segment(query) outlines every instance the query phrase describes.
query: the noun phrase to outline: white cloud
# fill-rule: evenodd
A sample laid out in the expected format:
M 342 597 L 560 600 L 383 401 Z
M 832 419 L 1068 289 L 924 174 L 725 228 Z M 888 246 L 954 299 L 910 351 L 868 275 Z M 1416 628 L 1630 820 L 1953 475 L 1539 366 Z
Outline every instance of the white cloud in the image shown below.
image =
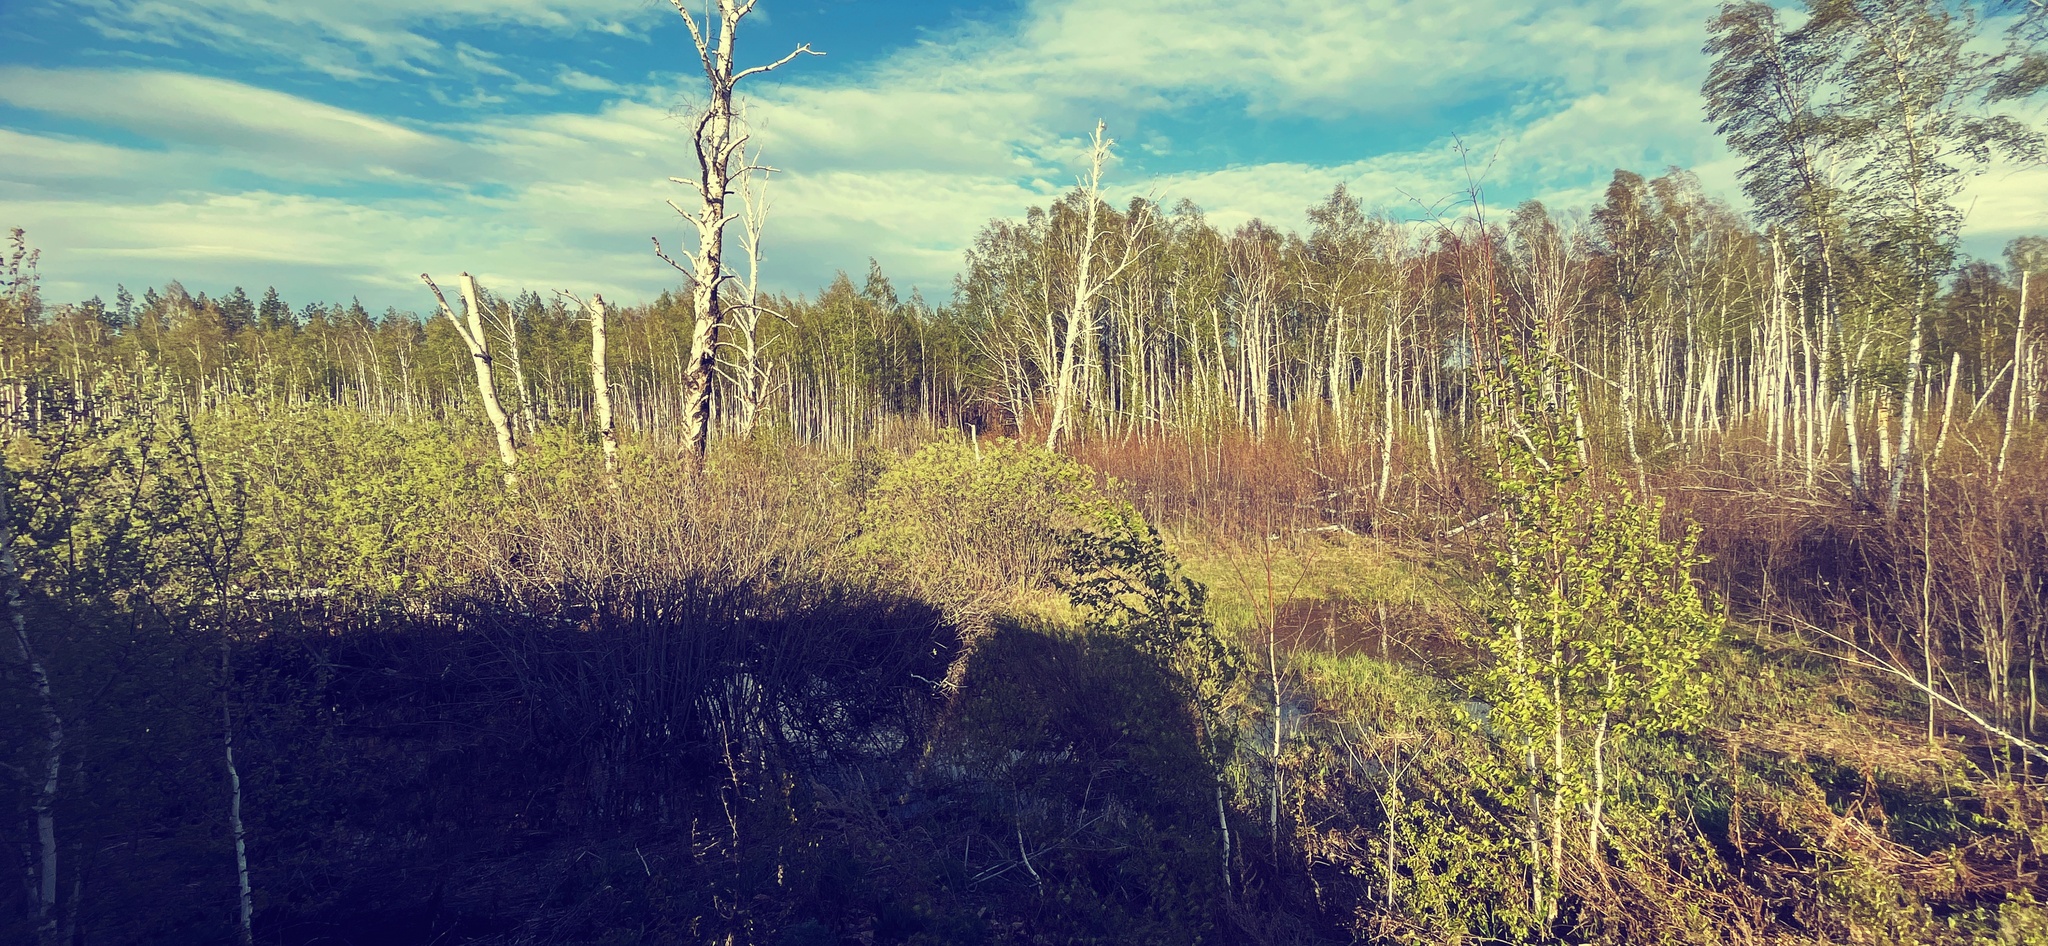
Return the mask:
M 283 158 L 351 172 L 353 177 L 422 173 L 446 165 L 460 147 L 453 142 L 363 114 L 232 81 L 158 70 L 45 69 L 0 66 L 0 101 L 19 108 L 102 124 L 179 146 L 256 159 Z
M 558 86 L 576 91 L 597 92 L 618 92 L 623 90 L 621 86 L 612 81 L 571 68 L 563 67 L 559 72 L 555 81 Z
M 1171 156 L 1174 143 L 1144 129 L 1148 114 L 1217 112 L 1210 134 L 1242 133 L 1245 115 L 1315 121 L 1444 124 L 1437 112 L 1485 99 L 1496 112 L 1462 133 L 1477 147 L 1503 149 L 1489 188 L 1550 193 L 1604 179 L 1613 168 L 1716 160 L 1721 148 L 1701 121 L 1696 89 L 1706 67 L 1698 52 L 1711 2 L 1571 2 L 1533 6 L 1488 0 L 1445 2 L 1282 0 L 1254 5 L 1172 0 L 1039 0 L 1009 30 L 974 29 L 911 48 L 846 83 L 809 84 L 800 73 L 758 93 L 754 118 L 771 159 L 801 180 L 814 169 L 898 174 L 909 171 L 1004 183 L 1024 201 L 1036 201 L 1041 182 L 1069 183 L 1082 158 L 1083 134 L 1099 114 L 1136 133 L 1136 156 Z M 1285 160 L 1135 179 L 1121 169 L 1111 176 L 1122 191 L 1198 201 L 1222 224 L 1260 216 L 1286 225 L 1338 182 L 1398 213 L 1465 189 L 1462 170 L 1443 139 L 1414 154 L 1369 155 L 1323 167 Z
M 4 168 L 5 182 L 27 185 L 43 185 L 89 181 L 98 186 L 105 186 L 110 180 L 140 174 L 149 167 L 147 156 L 132 150 L 74 138 L 28 134 L 0 128 L 0 168 Z
M 663 12 L 644 0 L 344 0 L 73 0 L 83 12 L 82 21 L 109 37 L 176 47 L 193 46 L 285 62 L 332 77 L 353 80 L 375 80 L 449 73 L 454 66 L 488 74 L 496 67 L 487 59 L 446 44 L 436 35 L 451 27 L 522 26 L 562 33 L 585 31 L 624 32 L 624 23 Z
M 1462 132 L 1480 165 L 1499 149 L 1484 183 L 1498 212 L 1524 194 L 1568 210 L 1595 200 L 1615 166 L 1656 174 L 1667 164 L 1695 167 L 1712 191 L 1734 199 L 1734 162 L 1699 118 L 1705 0 L 1581 0 L 1533 5 L 1494 0 L 1202 3 L 1191 0 L 1034 0 L 1015 24 L 942 34 L 850 74 L 806 70 L 804 61 L 752 82 L 750 119 L 773 165 L 766 276 L 777 291 L 815 291 L 832 272 L 877 257 L 902 287 L 943 299 L 964 249 L 989 218 L 1015 216 L 1071 187 L 1088 127 L 1104 114 L 1131 140 L 1109 181 L 1116 197 L 1193 198 L 1219 227 L 1258 217 L 1291 227 L 1340 181 L 1371 205 L 1409 218 L 1465 190 L 1465 167 L 1447 135 Z M 661 201 L 685 193 L 665 179 L 694 171 L 678 106 L 688 102 L 691 84 L 637 94 L 565 64 L 548 86 L 612 96 L 594 111 L 489 116 L 431 132 L 239 83 L 168 72 L 0 69 L 0 101 L 136 132 L 163 144 L 155 151 L 0 130 L 0 212 L 45 248 L 53 298 L 178 277 L 200 286 L 299 281 L 310 292 L 423 308 L 416 273 L 469 269 L 497 285 L 597 289 L 627 300 L 678 281 L 650 252 L 649 235 L 682 241 L 684 229 Z M 387 78 L 448 69 L 512 72 L 488 50 L 445 42 L 429 27 L 456 22 L 512 23 L 547 30 L 609 29 L 635 16 L 674 13 L 644 0 L 368 0 L 346 6 L 262 0 L 86 0 L 108 24 L 161 25 L 163 41 L 216 43 L 247 50 L 304 37 L 329 74 Z M 1280 160 L 1143 175 L 1134 168 L 1188 160 L 1146 120 L 1170 113 L 1214 136 L 1245 133 L 1247 112 L 1321 128 L 1354 122 L 1429 128 L 1423 147 L 1318 161 Z M 1980 179 L 1972 231 L 2039 231 L 2048 219 L 2048 181 L 2029 171 Z M 221 166 L 263 171 L 276 181 L 389 180 L 431 186 L 391 191 L 318 188 L 319 196 L 219 187 Z M 1471 127 L 1453 128 L 1443 114 L 1469 115 Z
M 1999 164 L 1969 182 L 1958 203 L 1966 209 L 1964 249 L 1971 255 L 2000 262 L 2005 244 L 2015 237 L 2026 235 L 2048 235 L 2048 165 L 2018 166 Z

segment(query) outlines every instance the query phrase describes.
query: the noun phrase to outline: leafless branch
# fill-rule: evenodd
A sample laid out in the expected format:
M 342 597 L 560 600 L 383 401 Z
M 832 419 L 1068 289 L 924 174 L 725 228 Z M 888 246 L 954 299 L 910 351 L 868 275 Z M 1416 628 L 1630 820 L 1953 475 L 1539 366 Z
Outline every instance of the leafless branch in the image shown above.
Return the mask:
M 755 74 L 768 72 L 788 63 L 800 55 L 824 56 L 824 53 L 812 49 L 809 44 L 805 43 L 775 62 L 760 66 L 753 67 L 742 71 L 733 77 L 732 82 L 735 86 L 741 80 Z M 749 2 L 748 7 L 753 6 Z

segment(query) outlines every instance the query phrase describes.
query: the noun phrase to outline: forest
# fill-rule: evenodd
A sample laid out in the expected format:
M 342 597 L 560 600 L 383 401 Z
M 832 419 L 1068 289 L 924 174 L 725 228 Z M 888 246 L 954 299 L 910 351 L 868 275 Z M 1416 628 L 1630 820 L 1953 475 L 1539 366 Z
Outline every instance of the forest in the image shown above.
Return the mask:
M 1989 167 L 2044 161 L 2048 18 L 2041 5 L 1893 0 L 1727 2 L 1710 24 L 1702 111 L 1741 161 L 1741 194 L 1712 195 L 1684 168 L 1617 170 L 1593 207 L 1488 206 L 1483 180 L 1429 208 L 1373 208 L 1337 185 L 1294 232 L 1256 221 L 1221 229 L 1190 201 L 1110 200 L 1115 142 L 1098 125 L 1078 185 L 1054 202 L 981 229 L 946 300 L 902 295 L 874 261 L 804 296 L 762 291 L 758 251 L 775 240 L 733 89 L 770 68 L 735 65 L 729 41 L 753 3 L 727 0 L 691 26 L 711 94 L 694 121 L 697 207 L 682 206 L 677 288 L 645 302 L 422 276 L 419 312 L 175 282 L 68 303 L 43 297 L 34 234 L 15 229 L 0 261 L 0 808 L 13 879 L 0 886 L 0 941 L 30 944 L 763 944 L 1369 943 L 2048 944 L 2048 749 L 2039 690 L 2048 671 L 2048 220 L 1989 260 L 1963 254 L 1964 187 Z

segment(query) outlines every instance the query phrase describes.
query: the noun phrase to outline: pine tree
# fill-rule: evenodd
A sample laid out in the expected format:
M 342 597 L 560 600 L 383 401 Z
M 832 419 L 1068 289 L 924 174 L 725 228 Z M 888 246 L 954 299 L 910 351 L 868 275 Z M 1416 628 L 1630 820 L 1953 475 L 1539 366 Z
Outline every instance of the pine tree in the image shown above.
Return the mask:
M 292 325 L 291 307 L 282 300 L 276 288 L 272 286 L 267 288 L 263 297 L 257 308 L 257 326 L 267 332 L 273 332 Z
M 256 321 L 256 308 L 242 287 L 236 285 L 230 293 L 218 302 L 224 328 L 231 334 L 237 334 L 255 325 Z

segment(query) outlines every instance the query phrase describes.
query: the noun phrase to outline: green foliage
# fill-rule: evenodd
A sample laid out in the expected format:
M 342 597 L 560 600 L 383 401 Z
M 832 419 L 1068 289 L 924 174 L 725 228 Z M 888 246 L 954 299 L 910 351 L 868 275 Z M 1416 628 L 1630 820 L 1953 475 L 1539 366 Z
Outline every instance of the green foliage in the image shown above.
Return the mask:
M 193 428 L 164 402 L 133 390 L 104 385 L 80 398 L 55 397 L 39 386 L 29 386 L 38 420 L 16 426 L 6 435 L 5 470 L 20 578 L 26 593 L 87 608 L 152 609 L 166 615 L 182 613 L 201 597 L 217 597 L 220 583 L 229 578 L 242 537 L 241 495 L 234 480 L 208 476 Z
M 1517 388 L 1500 441 L 1500 468 L 1494 479 L 1502 502 L 1483 643 L 1496 661 L 1474 681 L 1495 703 L 1489 725 L 1511 740 L 1540 738 L 1558 726 L 1581 727 L 1603 722 L 1615 737 L 1684 730 L 1699 722 L 1706 706 L 1702 663 L 1722 624 L 1701 595 L 1692 572 L 1706 560 L 1697 553 L 1697 527 L 1673 542 L 1661 536 L 1662 502 L 1643 503 L 1626 494 L 1602 495 L 1588 476 L 1565 418 L 1567 410 L 1537 402 L 1542 379 L 1519 362 L 1509 365 Z
M 1183 695 L 1198 712 L 1204 740 L 1216 764 L 1223 764 L 1230 748 L 1230 713 L 1244 697 L 1246 658 L 1241 649 L 1219 631 L 1207 612 L 1207 588 L 1184 575 L 1155 530 L 1129 507 L 1107 510 L 1091 528 L 1067 532 L 1065 569 L 1058 579 L 1059 586 L 1082 612 L 1088 629 L 1130 643 L 1168 669 Z
M 906 582 L 958 610 L 984 613 L 990 602 L 1046 586 L 1068 551 L 1063 536 L 1111 522 L 1124 513 L 1099 489 L 1093 473 L 1080 463 L 1041 447 L 1014 440 L 990 439 L 975 443 L 953 438 L 933 442 L 884 470 L 866 495 L 855 550 L 887 575 Z
M 1437 679 L 1369 658 L 1314 654 L 1297 657 L 1296 666 L 1314 699 L 1317 724 L 1306 727 L 1289 778 L 1296 787 L 1296 842 L 1328 897 L 1350 903 L 1354 933 L 1383 935 L 1399 941 L 1436 943 L 1476 936 L 1523 942 L 1540 920 L 1529 909 L 1529 851 L 1513 825 L 1503 819 L 1504 801 L 1518 794 L 1516 771 L 1493 763 L 1496 750 L 1450 686 Z
M 45 713 L 54 711 L 65 733 L 58 754 L 63 773 L 54 799 L 61 909 L 74 909 L 75 886 L 88 878 L 118 892 L 131 883 L 177 886 L 163 877 L 189 863 L 230 864 L 219 841 L 225 813 L 218 760 L 220 705 L 215 658 L 240 531 L 239 502 L 232 483 L 210 482 L 189 427 L 159 399 L 106 385 L 81 394 L 25 384 L 28 401 L 0 435 L 0 482 L 17 571 L 0 576 L 19 600 L 20 636 L 10 627 L 0 661 L 0 783 L 0 809 L 21 826 L 40 783 L 27 777 L 49 760 Z M 229 915 L 221 905 L 200 897 L 147 916 L 108 919 L 99 928 L 141 938 L 141 923 L 177 923 L 210 929 Z M 146 824 L 160 853 L 156 863 L 122 851 L 94 856 L 92 838 L 119 836 Z M 29 677 L 31 659 L 45 669 L 51 698 L 44 704 Z M 0 940 L 15 933 L 0 916 Z
M 1702 597 L 1692 573 L 1702 562 L 1694 528 L 1674 542 L 1660 535 L 1661 503 L 1643 504 L 1625 493 L 1603 494 L 1588 475 L 1570 424 L 1571 396 L 1545 381 L 1550 376 L 1519 355 L 1510 355 L 1495 391 L 1503 410 L 1495 484 L 1501 499 L 1484 627 L 1476 636 L 1492 661 L 1470 680 L 1475 692 L 1491 706 L 1486 725 L 1504 746 L 1520 749 L 1532 796 L 1526 797 L 1532 848 L 1547 819 L 1550 885 L 1561 881 L 1566 812 L 1587 812 L 1592 820 L 1588 854 L 1596 863 L 1605 856 L 1599 837 L 1602 807 L 1616 798 L 1613 759 L 1634 740 L 1689 730 L 1701 721 L 1706 707 L 1705 657 L 1720 635 L 1721 622 Z
M 377 420 L 346 409 L 314 408 L 275 414 L 213 413 L 197 424 L 211 465 L 223 476 L 240 480 L 247 490 L 252 581 L 266 587 L 342 589 L 376 595 L 435 586 L 447 577 L 441 570 L 450 553 L 451 525 L 488 510 L 502 494 L 497 475 L 472 441 L 443 426 Z

